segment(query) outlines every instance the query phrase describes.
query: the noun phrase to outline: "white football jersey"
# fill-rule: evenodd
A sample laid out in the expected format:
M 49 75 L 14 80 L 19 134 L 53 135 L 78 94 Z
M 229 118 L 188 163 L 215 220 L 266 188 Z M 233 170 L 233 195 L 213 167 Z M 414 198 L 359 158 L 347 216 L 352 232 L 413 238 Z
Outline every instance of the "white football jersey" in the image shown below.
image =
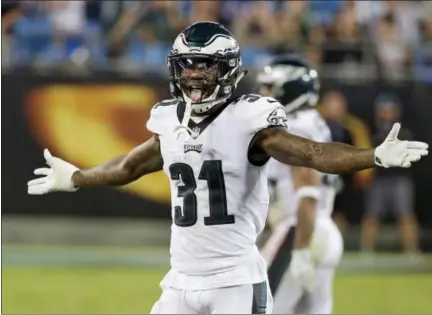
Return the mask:
M 191 118 L 189 125 L 191 136 L 186 140 L 178 140 L 173 131 L 182 120 L 185 105 L 173 100 L 164 101 L 153 107 L 147 127 L 150 131 L 159 135 L 164 164 L 163 169 L 170 179 L 172 212 L 171 245 L 170 249 L 172 270 L 164 279 L 163 284 L 182 289 L 205 289 L 224 286 L 263 282 L 266 278 L 266 266 L 256 247 L 256 240 L 264 227 L 268 211 L 269 198 L 267 185 L 268 171 L 268 162 L 261 165 L 252 165 L 248 157 L 248 150 L 252 139 L 259 130 L 272 126 L 286 126 L 286 116 L 283 106 L 274 99 L 253 95 L 245 95 L 233 101 L 218 112 L 205 118 L 197 119 Z
M 297 135 L 319 142 L 332 142 L 331 133 L 326 123 L 317 110 L 312 109 L 308 110 L 301 110 L 287 116 L 290 132 Z M 269 178 L 277 182 L 276 194 L 281 198 L 285 214 L 285 218 L 295 225 L 296 222 L 296 214 L 298 205 L 298 201 L 296 197 L 291 177 L 291 167 L 275 160 L 271 159 L 270 163 Z M 336 184 L 338 179 L 338 175 L 330 174 L 321 174 L 322 178 L 322 184 L 320 187 L 321 196 L 318 202 L 318 211 L 316 215 L 330 217 L 333 209 L 336 192 Z

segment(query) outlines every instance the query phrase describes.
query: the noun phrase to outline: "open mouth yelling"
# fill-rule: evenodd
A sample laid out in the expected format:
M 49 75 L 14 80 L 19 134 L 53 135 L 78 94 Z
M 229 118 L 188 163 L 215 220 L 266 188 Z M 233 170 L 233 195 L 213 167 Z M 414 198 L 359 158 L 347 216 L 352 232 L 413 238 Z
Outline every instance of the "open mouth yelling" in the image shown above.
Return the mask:
M 202 89 L 198 89 L 190 87 L 189 89 L 189 93 L 190 97 L 193 102 L 198 102 L 202 100 L 204 95 L 202 94 L 204 94 Z
M 200 86 L 190 84 L 192 85 L 184 87 L 184 90 L 189 98 L 195 103 L 198 103 L 209 96 L 211 91 L 213 90 L 211 86 L 207 87 L 207 86 L 200 85 Z

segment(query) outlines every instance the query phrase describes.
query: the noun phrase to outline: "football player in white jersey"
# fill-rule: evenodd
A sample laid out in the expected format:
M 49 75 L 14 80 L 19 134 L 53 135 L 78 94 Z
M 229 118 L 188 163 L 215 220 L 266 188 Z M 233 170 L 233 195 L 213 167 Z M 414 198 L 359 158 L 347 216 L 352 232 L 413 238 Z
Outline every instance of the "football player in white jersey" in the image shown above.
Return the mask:
M 151 138 L 128 153 L 93 168 L 82 170 L 45 151 L 48 168 L 35 169 L 35 174 L 43 176 L 28 182 L 28 193 L 38 195 L 56 191 L 74 191 L 81 188 L 109 185 L 125 185 L 147 174 L 163 170 L 170 179 L 172 196 L 171 269 L 161 283 L 162 295 L 151 311 L 164 314 L 207 313 L 271 313 L 272 299 L 267 286 L 266 265 L 255 244 L 265 224 L 269 199 L 267 185 L 268 160 L 271 156 L 283 163 L 314 168 L 325 173 L 347 172 L 373 167 L 377 164 L 384 167 L 407 167 L 428 153 L 428 145 L 420 142 L 404 142 L 397 140 L 398 124 L 391 132 L 386 140 L 374 150 L 359 149 L 339 143 L 320 143 L 291 134 L 287 129 L 285 108 L 272 98 L 250 95 L 234 98 L 233 93 L 242 77 L 240 51 L 238 43 L 231 33 L 220 24 L 211 22 L 197 22 L 181 32 L 175 40 L 168 59 L 170 89 L 174 99 L 163 101 L 153 107 L 146 127 L 154 134 Z
M 333 299 L 332 294 L 333 276 L 342 256 L 343 246 L 341 234 L 331 218 L 334 200 L 340 182 L 338 175 L 318 173 L 315 169 L 285 165 L 272 158 L 270 162 L 269 179 L 276 183 L 276 197 L 280 198 L 285 217 L 277 226 L 262 250 L 262 254 L 270 262 L 269 279 L 275 298 L 273 313 L 282 314 L 328 314 L 332 312 Z M 285 108 L 291 133 L 320 142 L 332 142 L 331 133 L 326 123 L 315 107 L 319 94 L 319 83 L 316 71 L 304 61 L 296 56 L 278 57 L 258 75 L 257 80 L 262 94 L 274 96 Z

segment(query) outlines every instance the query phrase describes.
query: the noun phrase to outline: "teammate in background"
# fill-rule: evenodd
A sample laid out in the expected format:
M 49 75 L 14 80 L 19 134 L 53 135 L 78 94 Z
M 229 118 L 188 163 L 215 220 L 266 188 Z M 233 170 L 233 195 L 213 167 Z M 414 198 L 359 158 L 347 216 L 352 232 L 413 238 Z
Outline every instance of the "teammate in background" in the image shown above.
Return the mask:
M 272 299 L 267 283 L 267 265 L 256 247 L 256 239 L 263 229 L 267 215 L 269 199 L 267 185 L 268 160 L 272 157 L 282 163 L 313 168 L 326 173 L 350 172 L 379 165 L 383 167 L 409 167 L 428 153 L 428 144 L 419 142 L 402 142 L 397 139 L 399 124 L 395 125 L 385 141 L 374 150 L 365 150 L 338 143 L 320 143 L 292 134 L 287 130 L 285 108 L 272 98 L 250 95 L 233 98 L 233 92 L 246 72 L 242 71 L 239 45 L 231 33 L 220 24 L 211 22 L 198 22 L 181 32 L 174 42 L 168 61 L 170 89 L 174 99 L 162 101 L 154 106 L 146 127 L 155 135 L 128 153 L 93 168 L 82 170 L 52 155 L 46 149 L 44 154 L 49 168 L 36 169 L 35 174 L 44 176 L 28 182 L 28 193 L 38 195 L 56 191 L 74 191 L 80 188 L 111 185 L 125 185 L 147 174 L 163 170 L 170 179 L 173 224 L 171 230 L 171 269 L 161 282 L 162 294 L 151 313 L 170 314 L 229 314 L 272 313 Z
M 336 193 L 341 184 L 338 175 L 324 174 L 310 168 L 289 166 L 272 159 L 270 162 L 269 179 L 276 182 L 277 196 L 282 199 L 282 205 L 286 216 L 277 226 L 262 250 L 262 254 L 270 264 L 269 273 L 269 282 L 275 296 L 273 313 L 282 314 L 328 314 L 332 312 L 333 299 L 332 290 L 334 274 L 342 256 L 343 248 L 342 236 L 331 218 Z M 319 142 L 332 142 L 332 136 L 328 126 L 315 107 L 319 96 L 319 83 L 316 71 L 305 62 L 293 55 L 276 59 L 259 74 L 257 78 L 261 94 L 275 97 L 285 108 L 291 133 Z M 292 249 L 292 257 L 289 256 Z

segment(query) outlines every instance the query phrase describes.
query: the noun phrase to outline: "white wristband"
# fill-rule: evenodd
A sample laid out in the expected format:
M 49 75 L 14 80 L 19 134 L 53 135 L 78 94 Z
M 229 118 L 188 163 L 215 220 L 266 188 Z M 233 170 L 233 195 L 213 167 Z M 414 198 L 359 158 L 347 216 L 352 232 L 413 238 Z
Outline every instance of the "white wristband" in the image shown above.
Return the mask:
M 315 199 L 319 199 L 321 195 L 320 189 L 318 187 L 314 186 L 306 186 L 299 188 L 296 192 L 296 197 L 297 195 L 298 199 L 305 197 L 307 197 Z

